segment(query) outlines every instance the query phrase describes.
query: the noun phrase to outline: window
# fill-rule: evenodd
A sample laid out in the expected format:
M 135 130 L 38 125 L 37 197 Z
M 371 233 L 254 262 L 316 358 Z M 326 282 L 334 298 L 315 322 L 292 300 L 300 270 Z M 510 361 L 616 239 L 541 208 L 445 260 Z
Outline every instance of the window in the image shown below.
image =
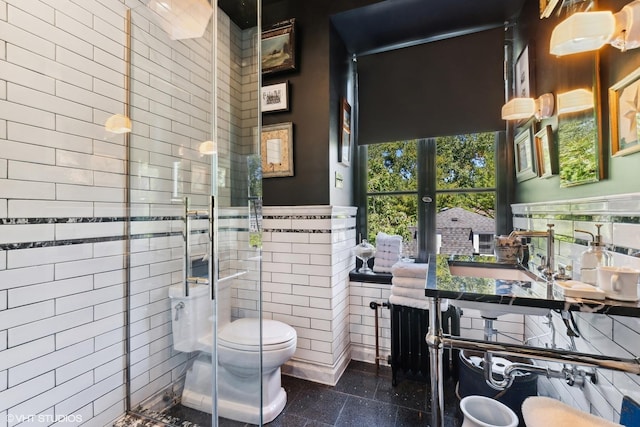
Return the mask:
M 496 202 L 495 159 L 496 133 L 488 132 L 426 139 L 401 141 L 369 145 L 367 149 L 367 213 L 366 218 L 368 239 L 373 243 L 378 232 L 402 235 L 404 243 L 403 256 L 418 257 L 422 247 L 431 252 L 464 254 L 492 252 L 492 242 L 496 227 L 495 222 Z

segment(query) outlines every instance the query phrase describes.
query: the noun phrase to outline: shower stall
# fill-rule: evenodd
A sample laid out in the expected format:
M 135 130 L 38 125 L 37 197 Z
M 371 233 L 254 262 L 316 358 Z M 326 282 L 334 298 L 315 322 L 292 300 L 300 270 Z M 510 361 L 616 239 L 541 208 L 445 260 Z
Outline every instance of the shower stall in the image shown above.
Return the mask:
M 128 215 L 127 364 L 128 412 L 176 424 L 185 421 L 218 425 L 218 332 L 233 320 L 261 317 L 261 176 L 258 137 L 260 122 L 258 95 L 260 78 L 258 10 L 244 11 L 256 21 L 238 27 L 222 9 L 203 0 L 150 0 L 133 7 L 128 15 L 127 102 L 125 115 L 131 118 L 131 132 L 127 134 L 128 155 Z M 256 385 L 245 395 L 246 403 L 261 407 L 261 383 L 258 375 Z M 195 346 L 182 346 L 185 337 L 176 336 L 176 324 L 180 324 L 180 335 L 194 335 Z M 254 2 L 243 2 L 241 7 L 260 7 Z

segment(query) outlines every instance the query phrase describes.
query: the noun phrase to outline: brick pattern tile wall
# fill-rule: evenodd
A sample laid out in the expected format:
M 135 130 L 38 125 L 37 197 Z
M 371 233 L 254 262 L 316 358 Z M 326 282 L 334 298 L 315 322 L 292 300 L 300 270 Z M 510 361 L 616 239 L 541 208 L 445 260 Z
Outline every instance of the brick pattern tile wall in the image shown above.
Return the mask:
M 514 227 L 525 229 L 545 230 L 547 222 L 555 224 L 556 236 L 555 254 L 556 261 L 572 267 L 574 279 L 579 279 L 580 255 L 586 248 L 585 236 L 581 233 L 574 233 L 575 228 L 596 232 L 595 224 L 605 224 L 602 228 L 603 240 L 613 252 L 614 265 L 640 269 L 640 258 L 629 255 L 636 254 L 640 249 L 640 194 L 623 195 L 558 202 L 514 205 Z M 637 376 L 598 368 L 598 384 L 587 382 L 583 389 L 570 387 L 560 380 L 539 379 L 540 394 L 554 397 L 582 410 L 593 413 L 615 422 L 619 421 L 622 398 L 626 394 L 640 402 L 640 380 Z M 577 351 L 627 358 L 634 358 L 640 355 L 640 320 L 636 318 L 585 313 L 574 313 L 581 337 L 574 340 Z M 539 318 L 526 318 L 525 336 L 532 339 L 532 345 L 549 346 L 554 342 L 549 327 Z M 567 349 L 571 343 L 564 332 L 566 328 L 559 317 L 555 314 L 553 320 L 555 327 L 555 345 Z M 544 252 L 544 242 L 540 242 L 535 251 Z
M 142 2 L 113 0 L 37 1 L 0 1 L 0 197 L 0 427 L 17 425 L 19 416 L 48 419 L 74 415 L 90 426 L 107 425 L 124 412 L 125 329 L 126 237 L 127 214 L 135 218 L 131 225 L 131 385 L 133 406 L 167 387 L 181 376 L 188 356 L 172 350 L 168 287 L 182 281 L 182 196 L 191 196 L 193 208 L 208 207 L 209 159 L 198 152 L 200 142 L 211 139 L 212 55 L 211 25 L 203 38 L 173 43 L 152 21 Z M 218 108 L 225 112 L 221 126 L 231 135 L 242 135 L 243 78 L 235 67 L 250 50 L 243 46 L 245 35 L 219 12 L 219 54 L 228 59 L 228 80 L 218 84 Z M 125 7 L 133 7 L 131 113 L 135 125 L 131 138 L 131 155 L 128 159 L 124 136 L 106 133 L 103 122 L 113 113 L 123 113 L 125 60 Z M 206 252 L 206 218 L 194 221 L 193 252 L 196 257 Z M 222 139 L 219 147 L 228 159 L 236 139 Z M 127 163 L 130 167 L 131 211 L 126 207 Z M 221 194 L 229 205 L 232 181 L 227 169 L 227 191 Z
M 348 273 L 352 264 L 351 248 L 355 239 L 355 208 L 344 208 L 327 206 L 269 207 L 263 209 L 263 317 L 280 320 L 293 326 L 298 333 L 298 346 L 293 359 L 282 368 L 284 372 L 323 383 L 335 384 L 349 361 L 349 280 Z

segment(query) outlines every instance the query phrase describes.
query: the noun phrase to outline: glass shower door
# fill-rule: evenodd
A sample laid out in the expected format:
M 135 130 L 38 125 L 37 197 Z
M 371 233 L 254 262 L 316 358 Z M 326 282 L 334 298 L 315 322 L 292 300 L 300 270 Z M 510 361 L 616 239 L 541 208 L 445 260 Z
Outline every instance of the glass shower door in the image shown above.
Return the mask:
M 258 105 L 257 26 L 241 28 L 221 9 L 213 6 L 210 19 L 196 32 L 183 29 L 184 11 L 193 0 L 175 0 L 164 2 L 151 0 L 131 10 L 129 78 L 129 112 L 133 127 L 128 139 L 130 231 L 128 310 L 128 406 L 132 412 L 177 425 L 184 421 L 206 425 L 218 423 L 219 401 L 226 391 L 220 390 L 218 336 L 232 321 L 245 317 L 261 318 L 260 261 L 261 178 L 257 154 Z M 261 387 L 259 374 L 241 397 L 247 403 L 260 409 Z M 247 366 L 260 373 L 261 355 L 247 360 Z M 174 16 L 166 15 L 171 7 L 182 12 Z M 261 329 L 255 339 L 261 340 Z

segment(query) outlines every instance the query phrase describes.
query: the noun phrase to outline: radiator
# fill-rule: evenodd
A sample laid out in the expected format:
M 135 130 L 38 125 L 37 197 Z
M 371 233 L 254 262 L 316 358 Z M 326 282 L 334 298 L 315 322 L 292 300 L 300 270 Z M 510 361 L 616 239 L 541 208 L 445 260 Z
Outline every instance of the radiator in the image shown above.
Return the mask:
M 392 369 L 392 385 L 397 385 L 397 376 L 399 372 L 409 378 L 421 381 L 428 381 L 430 376 L 429 351 L 425 338 L 427 334 L 429 325 L 429 311 L 410 307 L 390 304 L 391 322 L 391 354 L 388 359 Z M 442 313 L 442 324 L 443 334 L 460 335 L 460 310 L 450 304 L 448 310 Z M 453 377 L 457 379 L 459 359 L 459 350 L 444 349 L 443 365 L 444 377 Z

